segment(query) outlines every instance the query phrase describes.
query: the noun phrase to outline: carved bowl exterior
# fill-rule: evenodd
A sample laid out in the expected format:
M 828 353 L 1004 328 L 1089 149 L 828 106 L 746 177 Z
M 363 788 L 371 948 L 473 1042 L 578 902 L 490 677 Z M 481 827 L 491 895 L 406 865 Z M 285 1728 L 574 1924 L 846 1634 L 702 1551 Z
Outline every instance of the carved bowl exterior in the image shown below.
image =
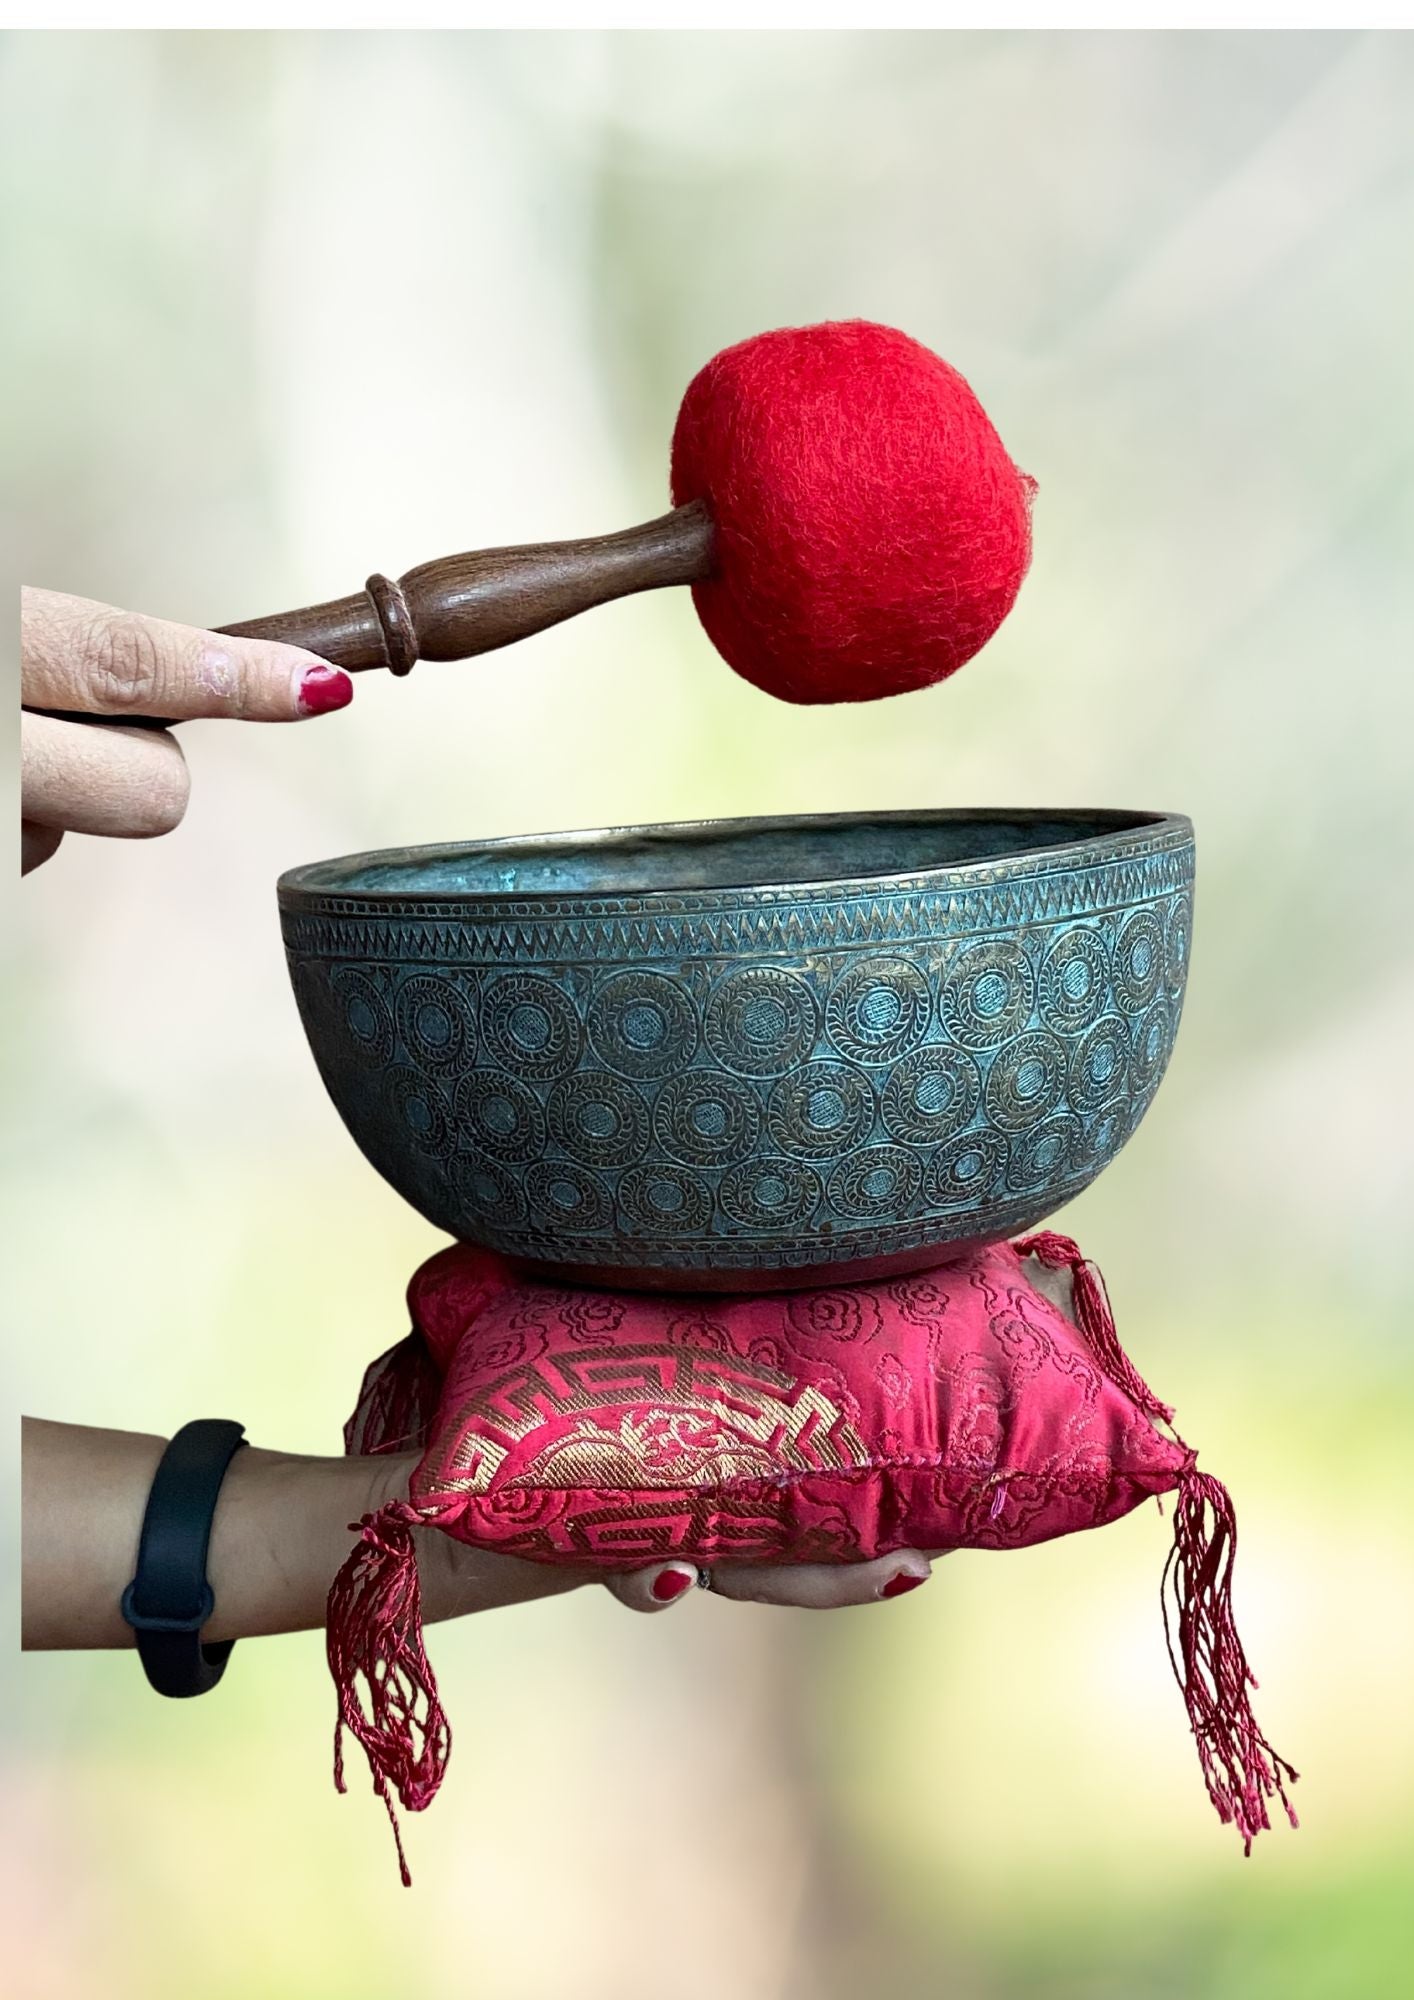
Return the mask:
M 688 1290 L 810 1286 L 919 1268 L 1032 1227 L 1087 1186 L 1133 1133 L 1160 1084 L 1179 1022 L 1191 935 L 1194 853 L 1191 823 L 1177 815 L 1123 812 L 934 811 L 656 826 L 364 854 L 292 870 L 278 884 L 283 932 L 297 1002 L 321 1076 L 351 1133 L 375 1169 L 436 1227 L 571 1282 Z

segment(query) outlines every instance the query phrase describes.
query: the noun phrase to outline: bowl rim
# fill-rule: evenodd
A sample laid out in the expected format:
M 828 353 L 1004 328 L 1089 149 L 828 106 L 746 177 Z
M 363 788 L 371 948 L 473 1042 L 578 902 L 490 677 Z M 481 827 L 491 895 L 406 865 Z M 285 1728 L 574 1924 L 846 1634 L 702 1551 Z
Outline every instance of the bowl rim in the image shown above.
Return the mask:
M 631 898 L 636 905 L 699 896 L 763 895 L 811 897 L 858 894 L 865 886 L 904 888 L 914 883 L 989 881 L 1054 865 L 1058 859 L 1098 864 L 1116 854 L 1192 844 L 1194 827 L 1189 816 L 1176 812 L 1118 808 L 982 806 L 843 811 L 831 813 L 743 816 L 556 830 L 366 850 L 302 864 L 281 873 L 275 886 L 282 909 L 336 900 L 393 908 L 421 903 L 514 906 L 554 905 Z M 814 830 L 859 823 L 905 827 L 953 822 L 1023 822 L 1030 820 L 1093 827 L 1100 820 L 1114 823 L 1066 841 L 968 860 L 756 883 L 660 884 L 639 888 L 599 885 L 573 889 L 479 886 L 467 888 L 350 885 L 347 878 L 373 866 L 405 867 L 464 855 L 606 847 L 631 840 L 671 841 L 768 829 Z

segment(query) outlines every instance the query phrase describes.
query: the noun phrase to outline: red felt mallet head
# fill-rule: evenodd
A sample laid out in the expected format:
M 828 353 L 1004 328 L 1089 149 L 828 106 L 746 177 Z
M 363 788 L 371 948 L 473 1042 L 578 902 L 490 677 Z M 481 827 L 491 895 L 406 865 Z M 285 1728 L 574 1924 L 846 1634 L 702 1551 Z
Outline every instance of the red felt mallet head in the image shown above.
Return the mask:
M 672 445 L 671 482 L 675 505 L 704 501 L 715 524 L 714 574 L 692 589 L 707 634 L 735 671 L 772 694 L 797 703 L 859 701 L 916 689 L 947 677 L 986 644 L 1011 608 L 1030 561 L 1032 480 L 1015 466 L 965 378 L 933 352 L 897 330 L 862 320 L 766 332 L 719 353 L 693 380 L 681 406 Z
M 779 698 L 799 703 L 860 701 L 920 688 L 949 676 L 987 642 L 1010 610 L 1029 563 L 1032 480 L 1014 465 L 968 383 L 940 357 L 899 331 L 862 320 L 767 332 L 718 354 L 692 381 L 681 407 L 672 446 L 673 513 L 629 530 L 585 540 L 475 551 L 420 565 L 395 579 L 376 573 L 357 594 L 222 629 L 295 643 L 353 670 L 382 667 L 405 674 L 419 658 L 454 660 L 499 648 L 611 599 L 669 585 L 690 583 L 707 634 L 738 674 Z

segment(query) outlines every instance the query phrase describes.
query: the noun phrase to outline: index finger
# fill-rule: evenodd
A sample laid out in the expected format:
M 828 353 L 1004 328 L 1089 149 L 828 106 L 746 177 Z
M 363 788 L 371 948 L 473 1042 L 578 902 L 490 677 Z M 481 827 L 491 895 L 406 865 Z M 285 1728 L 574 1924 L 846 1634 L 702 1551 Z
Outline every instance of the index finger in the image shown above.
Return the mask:
M 22 701 L 26 707 L 79 711 L 118 718 L 146 714 L 173 720 L 210 717 L 279 722 L 295 721 L 348 705 L 354 691 L 350 675 L 304 649 L 275 642 L 216 634 L 170 621 L 138 615 L 95 601 L 26 587 L 22 594 Z

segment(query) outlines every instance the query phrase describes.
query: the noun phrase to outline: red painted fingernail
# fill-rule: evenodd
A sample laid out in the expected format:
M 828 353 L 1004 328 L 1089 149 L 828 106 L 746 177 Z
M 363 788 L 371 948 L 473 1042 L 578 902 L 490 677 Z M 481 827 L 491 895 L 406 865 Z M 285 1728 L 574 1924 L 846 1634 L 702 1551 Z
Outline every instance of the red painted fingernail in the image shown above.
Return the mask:
M 928 1579 L 910 1573 L 902 1572 L 892 1577 L 882 1588 L 879 1594 L 881 1598 L 892 1598 L 905 1593 L 923 1584 Z
M 652 1586 L 652 1595 L 660 1602 L 672 1601 L 694 1585 L 696 1579 L 693 1572 L 677 1568 L 670 1568 L 663 1571 L 655 1580 Z
M 353 682 L 348 674 L 334 667 L 322 664 L 307 669 L 302 676 L 298 688 L 298 706 L 304 715 L 315 715 L 340 709 L 349 704 L 353 697 Z

